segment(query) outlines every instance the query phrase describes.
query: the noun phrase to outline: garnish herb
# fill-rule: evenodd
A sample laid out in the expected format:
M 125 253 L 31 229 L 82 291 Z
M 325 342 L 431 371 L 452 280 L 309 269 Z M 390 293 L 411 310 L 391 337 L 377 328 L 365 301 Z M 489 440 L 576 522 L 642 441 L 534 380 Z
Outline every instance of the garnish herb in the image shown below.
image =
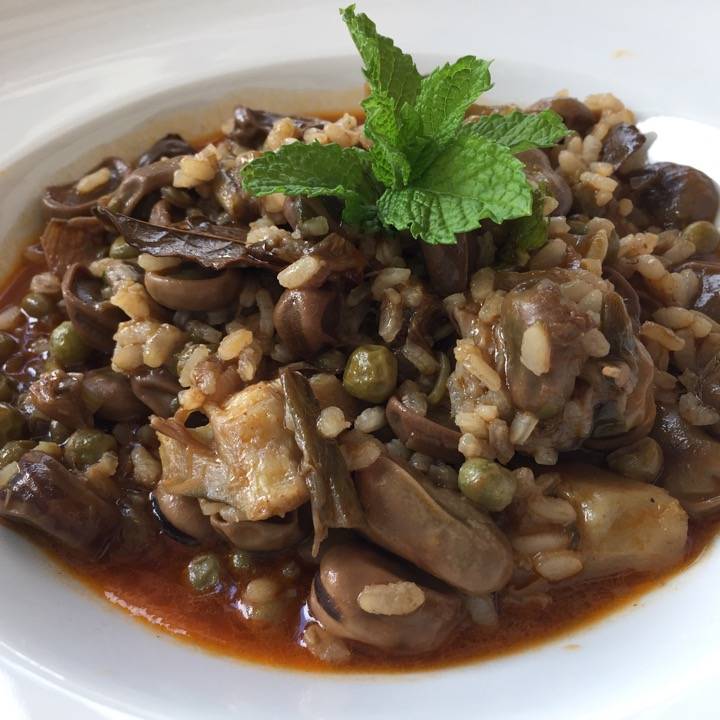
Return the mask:
M 370 93 L 362 104 L 366 115 L 365 134 L 373 142 L 369 151 L 333 145 L 293 143 L 259 157 L 241 171 L 245 189 L 258 196 L 280 192 L 300 196 L 335 196 L 344 201 L 343 222 L 371 231 L 382 226 L 406 231 L 430 244 L 455 244 L 455 234 L 477 228 L 484 218 L 499 223 L 516 218 L 524 237 L 516 240 L 517 248 L 535 247 L 544 225 L 521 162 L 513 155 L 530 148 L 554 146 L 568 131 L 558 114 L 550 110 L 532 114 L 518 113 L 485 115 L 471 122 L 465 121 L 466 112 L 482 93 L 492 88 L 488 61 L 467 55 L 422 77 L 411 58 L 394 45 L 392 40 L 377 33 L 374 22 L 351 6 L 340 11 L 362 59 Z

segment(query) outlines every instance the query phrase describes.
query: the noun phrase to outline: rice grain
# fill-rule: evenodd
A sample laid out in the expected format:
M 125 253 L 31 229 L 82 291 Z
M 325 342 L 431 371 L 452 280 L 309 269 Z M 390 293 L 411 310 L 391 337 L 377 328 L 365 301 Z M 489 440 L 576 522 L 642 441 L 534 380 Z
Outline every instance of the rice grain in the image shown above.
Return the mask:
M 550 371 L 551 347 L 548 332 L 543 323 L 536 322 L 524 331 L 521 343 L 521 350 L 520 359 L 522 364 L 535 375 L 542 376 Z

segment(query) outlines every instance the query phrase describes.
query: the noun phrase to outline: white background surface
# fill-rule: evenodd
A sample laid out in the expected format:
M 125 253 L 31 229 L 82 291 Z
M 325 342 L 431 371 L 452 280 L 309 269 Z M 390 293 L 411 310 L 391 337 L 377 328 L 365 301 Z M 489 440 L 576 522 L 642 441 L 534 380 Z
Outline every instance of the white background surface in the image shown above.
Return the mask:
M 688 572 L 610 620 L 527 653 L 456 670 L 401 677 L 328 677 L 269 670 L 207 655 L 153 633 L 80 590 L 20 539 L 0 529 L 0 720 L 51 718 L 281 718 L 435 718 L 439 717 L 641 719 L 716 718 L 715 689 L 720 678 L 719 552 L 711 552 Z M 298 91 L 328 83 L 337 87 L 357 84 L 356 61 L 334 59 L 354 52 L 337 12 L 337 1 L 131 2 L 0 0 L 0 246 L 11 248 L 18 232 L 10 229 L 47 179 L 71 172 L 80 155 L 91 156 L 95 147 L 127 134 L 126 149 L 142 142 L 134 127 L 159 111 L 211 102 L 252 85 L 274 85 Z M 680 116 L 720 127 L 716 40 L 720 6 L 712 2 L 602 2 L 376 2 L 359 4 L 406 51 L 454 56 L 471 53 L 494 58 L 495 99 L 529 101 L 566 87 L 579 95 L 611 89 L 644 115 Z M 705 125 L 697 125 L 697 132 L 674 135 L 674 152 L 686 146 L 719 178 L 718 145 L 706 151 Z M 180 85 L 188 89 L 152 100 L 155 94 Z M 285 63 L 283 69 L 253 69 Z M 2 254 L 0 273 L 10 265 Z M 194 81 L 221 77 L 211 84 Z

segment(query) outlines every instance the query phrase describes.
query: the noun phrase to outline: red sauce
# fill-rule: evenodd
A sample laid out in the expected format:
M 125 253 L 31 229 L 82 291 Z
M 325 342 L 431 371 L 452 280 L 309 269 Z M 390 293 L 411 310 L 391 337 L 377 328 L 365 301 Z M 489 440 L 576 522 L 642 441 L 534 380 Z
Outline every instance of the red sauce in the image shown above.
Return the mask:
M 241 589 L 253 576 L 273 574 L 284 559 L 269 560 L 250 573 L 226 575 L 221 591 L 199 594 L 184 580 L 185 566 L 198 551 L 161 536 L 147 555 L 131 562 L 108 561 L 88 563 L 72 558 L 24 530 L 20 531 L 46 550 L 68 572 L 99 596 L 105 598 L 155 631 L 161 629 L 179 639 L 212 652 L 268 665 L 306 671 L 339 672 L 400 672 L 430 670 L 481 660 L 530 649 L 544 642 L 603 619 L 638 602 L 644 594 L 660 587 L 695 561 L 716 535 L 717 523 L 691 523 L 686 560 L 679 566 L 659 576 L 629 574 L 553 591 L 552 602 L 543 607 L 533 604 L 524 607 L 506 604 L 501 611 L 499 628 L 469 626 L 444 648 L 428 657 L 401 657 L 355 654 L 349 663 L 335 667 L 321 662 L 297 644 L 302 621 L 302 598 L 306 596 L 314 570 L 306 566 L 298 583 L 299 599 L 291 605 L 283 622 L 276 625 L 257 624 L 246 621 L 242 614 Z

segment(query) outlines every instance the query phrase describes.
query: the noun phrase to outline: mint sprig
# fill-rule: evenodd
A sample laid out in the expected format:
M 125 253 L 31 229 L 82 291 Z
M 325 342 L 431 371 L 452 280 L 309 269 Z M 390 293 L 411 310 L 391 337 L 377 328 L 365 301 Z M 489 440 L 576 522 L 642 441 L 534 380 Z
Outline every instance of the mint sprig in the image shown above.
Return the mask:
M 488 218 L 499 224 L 509 218 L 525 216 L 530 212 L 532 197 L 520 162 L 504 147 L 477 135 L 466 133 L 447 145 L 425 172 L 408 187 L 396 190 L 387 189 L 378 202 L 378 213 L 381 221 L 399 229 L 409 229 L 411 234 L 433 244 L 451 244 L 455 242 L 455 234 L 478 227 L 479 218 Z
M 361 56 L 370 93 L 363 103 L 366 135 L 373 143 L 369 151 L 328 145 L 294 143 L 254 160 L 241 171 L 245 190 L 259 196 L 277 192 L 305 196 L 332 195 L 345 201 L 343 219 L 346 223 L 372 229 L 378 224 L 407 231 L 430 244 L 454 244 L 456 233 L 476 229 L 484 218 L 497 222 L 533 216 L 533 194 L 522 165 L 513 155 L 529 148 L 554 146 L 568 132 L 559 115 L 550 110 L 534 114 L 486 115 L 467 123 L 464 118 L 470 105 L 492 86 L 488 62 L 469 55 L 440 67 L 425 77 L 419 74 L 412 58 L 396 47 L 392 40 L 379 34 L 373 22 L 351 5 L 340 13 Z M 539 235 L 537 223 L 532 234 L 535 243 Z

